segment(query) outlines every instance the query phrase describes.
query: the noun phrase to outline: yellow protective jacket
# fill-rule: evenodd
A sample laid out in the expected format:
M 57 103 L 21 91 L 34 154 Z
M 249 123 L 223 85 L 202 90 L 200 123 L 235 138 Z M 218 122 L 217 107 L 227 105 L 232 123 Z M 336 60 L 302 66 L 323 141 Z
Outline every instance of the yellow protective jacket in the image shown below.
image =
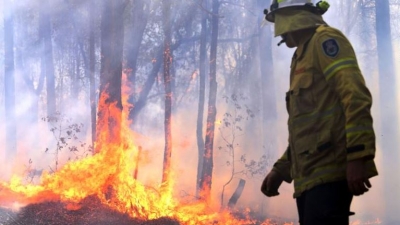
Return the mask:
M 375 137 L 370 109 L 372 102 L 371 94 L 366 86 L 358 65 L 354 50 L 345 36 L 339 31 L 326 25 L 320 25 L 315 32 L 304 39 L 297 48 L 292 61 L 290 79 L 290 88 L 286 95 L 287 110 L 289 114 L 288 124 L 289 134 L 289 146 L 283 155 L 274 165 L 273 169 L 283 176 L 285 181 L 290 183 L 294 179 L 294 197 L 298 197 L 303 192 L 321 184 L 346 179 L 346 173 L 347 161 L 364 158 L 368 177 L 377 176 L 377 170 L 373 160 L 375 155 Z

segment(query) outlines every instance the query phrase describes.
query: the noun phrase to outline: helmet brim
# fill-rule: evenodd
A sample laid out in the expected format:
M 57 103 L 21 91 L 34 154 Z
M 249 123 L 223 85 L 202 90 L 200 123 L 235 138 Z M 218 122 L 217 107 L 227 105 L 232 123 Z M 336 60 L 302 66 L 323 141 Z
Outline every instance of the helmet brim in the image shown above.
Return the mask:
M 310 11 L 319 15 L 322 15 L 318 8 L 314 6 L 306 5 L 301 6 L 297 5 L 298 6 L 289 6 L 281 8 L 276 9 L 266 14 L 265 19 L 270 22 L 274 23 L 275 21 L 275 13 L 276 13 L 285 9 L 291 9 L 306 10 Z

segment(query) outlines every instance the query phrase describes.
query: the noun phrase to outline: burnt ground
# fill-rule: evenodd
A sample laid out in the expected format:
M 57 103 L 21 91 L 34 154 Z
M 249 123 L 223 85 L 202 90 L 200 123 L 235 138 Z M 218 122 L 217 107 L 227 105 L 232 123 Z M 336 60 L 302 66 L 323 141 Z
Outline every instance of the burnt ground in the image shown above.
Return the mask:
M 145 221 L 132 218 L 127 215 L 110 209 L 102 204 L 97 200 L 92 198 L 93 199 L 86 199 L 82 204 L 81 208 L 76 210 L 66 210 L 65 205 L 59 202 L 47 202 L 29 205 L 23 208 L 18 213 L 0 208 L 0 225 L 181 225 L 177 221 L 167 218 L 162 218 L 154 220 L 149 220 Z
M 81 202 L 81 208 L 74 210 L 70 210 L 66 209 L 65 204 L 58 202 L 47 202 L 29 205 L 16 212 L 11 211 L 0 207 L 0 225 L 181 225 L 178 221 L 168 218 L 161 218 L 154 220 L 149 220 L 145 221 L 129 217 L 128 215 L 112 210 L 100 203 L 99 199 L 90 197 Z M 379 225 L 399 225 L 400 221 L 384 221 Z M 284 224 L 284 221 L 276 221 L 272 224 Z

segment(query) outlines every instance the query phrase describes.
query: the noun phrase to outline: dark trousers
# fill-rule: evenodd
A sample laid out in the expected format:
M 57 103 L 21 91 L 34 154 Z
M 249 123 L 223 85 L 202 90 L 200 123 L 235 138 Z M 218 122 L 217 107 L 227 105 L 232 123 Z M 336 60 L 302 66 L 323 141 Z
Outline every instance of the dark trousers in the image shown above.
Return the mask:
M 335 182 L 319 185 L 303 193 L 300 197 L 296 198 L 300 225 L 349 225 L 349 216 L 354 214 L 350 212 L 350 207 L 353 196 L 350 192 L 347 185 L 347 181 L 338 181 L 340 182 Z

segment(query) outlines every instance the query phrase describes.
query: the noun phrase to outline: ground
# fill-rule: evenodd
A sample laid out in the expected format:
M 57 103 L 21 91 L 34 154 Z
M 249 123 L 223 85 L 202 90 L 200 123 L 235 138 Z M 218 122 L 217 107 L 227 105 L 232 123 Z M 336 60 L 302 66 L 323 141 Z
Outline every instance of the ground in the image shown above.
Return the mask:
M 132 218 L 125 214 L 111 210 L 98 202 L 98 201 L 92 199 L 89 201 L 85 201 L 81 208 L 76 210 L 66 210 L 65 205 L 59 202 L 48 202 L 37 204 L 32 204 L 23 208 L 18 212 L 13 212 L 9 210 L 0 208 L 0 225 L 77 225 L 112 225 L 116 224 L 121 225 L 180 225 L 177 221 L 167 218 L 162 218 L 154 220 L 149 220 L 145 221 Z

